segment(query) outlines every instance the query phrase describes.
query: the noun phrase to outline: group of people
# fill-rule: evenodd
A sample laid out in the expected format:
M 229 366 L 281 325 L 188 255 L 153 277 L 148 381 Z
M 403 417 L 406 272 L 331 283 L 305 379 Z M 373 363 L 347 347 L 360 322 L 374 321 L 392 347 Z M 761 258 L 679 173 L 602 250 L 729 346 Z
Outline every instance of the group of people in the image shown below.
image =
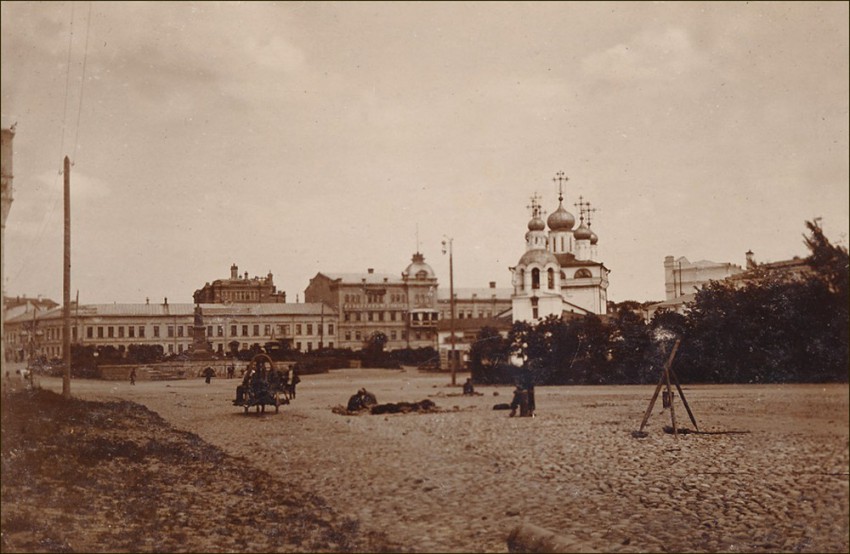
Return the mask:
M 284 396 L 287 400 L 294 399 L 296 395 L 296 387 L 300 380 L 298 373 L 298 364 L 292 364 L 286 372 L 269 367 L 267 368 L 263 360 L 258 360 L 254 366 L 249 366 L 243 376 L 243 381 L 241 386 L 236 388 L 243 391 L 249 389 L 256 395 L 260 395 L 268 391 L 275 391 L 282 392 Z

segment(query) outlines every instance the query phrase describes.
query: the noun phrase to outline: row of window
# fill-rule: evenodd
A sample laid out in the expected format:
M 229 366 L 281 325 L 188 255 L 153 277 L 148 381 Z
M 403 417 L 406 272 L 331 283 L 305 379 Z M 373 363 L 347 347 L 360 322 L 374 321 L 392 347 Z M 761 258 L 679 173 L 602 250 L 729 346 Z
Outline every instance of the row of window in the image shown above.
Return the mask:
M 472 309 L 464 311 L 465 310 L 456 310 L 457 318 L 460 319 L 487 318 L 492 318 L 494 313 L 490 310 L 484 311 L 483 310 L 475 312 Z M 441 318 L 444 320 L 449 320 L 451 316 L 450 310 L 443 310 L 441 313 Z
M 371 322 L 376 321 L 380 322 L 387 321 L 403 321 L 407 313 L 406 311 L 402 312 L 391 311 L 387 312 L 379 311 L 376 312 L 371 311 L 367 312 L 345 312 L 343 317 L 344 321 L 348 322 L 355 321 L 353 322 L 367 321 Z
M 189 351 L 189 346 L 181 343 L 176 344 L 172 343 L 162 344 L 163 350 L 168 354 L 178 354 Z M 62 354 L 61 347 L 48 347 L 41 349 L 41 353 L 49 357 L 60 357 Z M 314 343 L 317 348 L 320 344 L 310 341 L 303 343 L 299 341 L 294 344 L 295 350 L 301 351 L 304 346 L 308 352 L 314 350 Z M 212 344 L 214 350 L 220 354 L 229 351 L 230 347 L 222 343 Z M 240 343 L 240 349 L 246 350 L 250 349 L 252 345 L 246 342 Z M 329 348 L 334 348 L 334 342 L 331 341 L 325 344 Z
M 420 306 L 424 304 L 426 305 L 430 305 L 433 299 L 433 294 L 416 294 L 414 297 L 414 301 L 416 306 Z
M 371 292 L 367 292 L 365 295 L 366 303 L 371 304 L 380 304 L 385 303 L 387 296 L 385 293 Z M 389 302 L 394 304 L 407 302 L 407 298 L 406 294 L 398 293 L 391 293 L 389 296 Z M 362 297 L 358 294 L 344 294 L 344 302 L 347 304 L 358 304 L 362 303 Z
M 355 341 L 361 341 L 371 335 L 373 331 L 369 331 L 364 333 L 360 331 L 345 331 L 344 337 L 346 341 L 351 341 L 353 336 Z M 408 339 L 408 335 L 407 331 L 390 330 L 387 336 L 392 341 L 401 340 L 405 341 Z M 429 331 L 417 331 L 411 336 L 416 340 L 430 339 L 433 337 L 433 333 Z
M 131 326 L 86 326 L 86 335 L 87 339 L 119 338 L 146 338 L 146 326 Z M 277 336 L 281 338 L 290 336 L 290 331 L 292 327 L 288 324 L 266 324 L 262 326 L 262 335 L 260 324 L 249 325 L 245 324 L 240 325 L 232 324 L 230 328 L 230 337 L 242 336 L 269 337 Z M 165 326 L 153 325 L 151 327 L 154 339 L 161 337 L 161 327 L 165 327 L 167 338 L 192 337 L 194 329 L 191 325 L 169 325 Z M 309 323 L 305 324 L 294 324 L 295 336 L 305 335 L 309 336 L 314 335 L 314 324 Z M 217 337 L 224 337 L 224 325 L 210 326 L 206 327 L 207 337 L 212 337 L 214 330 Z M 334 324 L 330 322 L 327 326 L 327 335 L 334 335 Z M 315 325 L 316 334 L 323 335 L 321 325 Z
M 531 271 L 531 289 L 540 289 L 541 281 L 540 269 L 534 267 Z M 547 289 L 555 289 L 554 278 L 554 270 L 550 268 L 546 271 L 547 277 Z M 574 275 L 574 279 L 588 278 L 592 277 L 591 272 L 585 268 L 580 268 Z M 525 272 L 522 268 L 520 271 L 520 289 L 524 291 L 525 285 Z M 561 271 L 560 276 L 562 281 L 566 280 L 565 272 Z
M 221 294 L 221 298 L 224 300 L 247 301 L 258 301 L 260 297 L 259 291 L 223 291 Z

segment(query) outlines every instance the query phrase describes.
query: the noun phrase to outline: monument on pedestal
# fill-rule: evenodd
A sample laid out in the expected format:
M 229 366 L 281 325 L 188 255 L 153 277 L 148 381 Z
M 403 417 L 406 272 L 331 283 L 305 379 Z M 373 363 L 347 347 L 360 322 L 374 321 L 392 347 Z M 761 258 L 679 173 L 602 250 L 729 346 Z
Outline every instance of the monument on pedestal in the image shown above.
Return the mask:
M 192 357 L 199 359 L 207 359 L 211 358 L 211 352 L 206 337 L 206 328 L 204 324 L 202 310 L 200 305 L 196 305 L 194 312 L 193 337 L 193 342 Z

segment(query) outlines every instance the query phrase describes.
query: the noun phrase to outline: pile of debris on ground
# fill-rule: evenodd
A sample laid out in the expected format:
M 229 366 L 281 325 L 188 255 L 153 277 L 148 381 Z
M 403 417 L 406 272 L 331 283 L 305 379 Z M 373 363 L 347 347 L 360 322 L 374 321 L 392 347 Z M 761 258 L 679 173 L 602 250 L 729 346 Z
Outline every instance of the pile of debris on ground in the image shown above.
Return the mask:
M 0 405 L 0 459 L 2 463 L 0 535 L 0 552 L 397 552 L 403 546 L 392 543 L 382 534 L 361 529 L 359 522 L 331 508 L 323 499 L 297 482 L 284 481 L 250 465 L 250 460 L 231 456 L 192 433 L 175 429 L 157 414 L 140 405 L 125 401 L 97 402 L 63 398 L 55 393 L 37 389 L 5 394 Z
M 379 404 L 374 394 L 369 392 L 365 388 L 361 388 L 358 392 L 350 397 L 346 407 L 340 406 L 333 407 L 332 411 L 340 415 L 358 415 L 364 413 L 369 413 L 373 415 L 404 413 L 418 412 L 421 413 L 432 413 L 441 411 L 433 401 L 429 399 L 425 399 L 418 402 L 403 402 Z

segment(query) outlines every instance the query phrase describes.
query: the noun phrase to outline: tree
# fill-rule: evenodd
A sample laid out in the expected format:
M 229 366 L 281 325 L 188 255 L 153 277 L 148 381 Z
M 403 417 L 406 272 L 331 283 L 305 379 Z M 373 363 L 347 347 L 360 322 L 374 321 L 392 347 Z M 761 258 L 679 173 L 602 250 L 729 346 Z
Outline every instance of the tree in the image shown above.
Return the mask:
M 161 344 L 130 344 L 127 349 L 127 354 L 126 358 L 128 362 L 133 363 L 146 364 L 161 361 L 164 354 L 164 350 Z
M 95 356 L 95 347 L 91 345 L 72 344 L 71 349 L 71 373 L 73 377 L 90 378 L 94 378 L 99 376 L 97 369 L 97 362 Z
M 291 341 L 288 339 L 279 339 L 277 340 L 264 343 L 263 348 L 272 360 L 277 361 L 284 360 L 289 354 Z
M 384 352 L 384 348 L 388 341 L 386 334 L 380 331 L 375 331 L 367 339 L 361 353 L 364 367 L 383 367 L 388 365 L 392 365 L 386 358 Z
M 687 313 L 687 338 L 685 379 L 693 381 L 734 382 L 817 382 L 829 380 L 847 380 L 848 352 L 848 323 L 846 294 L 847 286 L 847 250 L 830 245 L 816 224 L 808 223 L 812 235 L 807 241 L 813 253 L 809 260 L 813 271 L 800 276 L 764 271 L 741 286 L 728 282 L 713 282 L 698 292 Z
M 816 314 L 811 314 L 815 321 L 810 323 L 822 330 L 816 337 L 812 337 L 811 349 L 822 365 L 821 378 L 847 382 L 850 362 L 850 293 L 850 256 L 846 247 L 832 244 L 824 234 L 820 224 L 820 218 L 805 222 L 810 234 L 804 237 L 804 241 L 811 253 L 807 260 L 813 271 L 813 278 L 825 291 L 825 295 L 813 290 L 809 291 L 818 298 L 814 300 L 822 309 Z
M 848 290 L 850 286 L 850 256 L 846 247 L 832 244 L 824 234 L 819 222 L 821 218 L 817 218 L 812 221 L 806 221 L 806 225 L 810 232 L 810 236 L 804 236 L 804 241 L 811 253 L 807 260 L 815 273 L 815 277 L 823 282 L 832 294 L 836 294 L 836 299 L 845 309 L 848 305 Z
M 628 383 L 633 384 L 649 382 L 651 380 L 648 371 L 647 355 L 651 345 L 651 339 L 650 330 L 640 313 L 640 304 L 633 303 L 637 306 L 629 307 L 625 306 L 616 312 L 611 324 L 609 360 L 606 378 L 609 382 Z
M 502 381 L 497 375 L 508 362 L 509 342 L 502 337 L 498 330 L 492 327 L 484 326 L 479 332 L 475 341 L 469 351 L 471 373 L 473 382 L 478 383 L 493 383 Z

